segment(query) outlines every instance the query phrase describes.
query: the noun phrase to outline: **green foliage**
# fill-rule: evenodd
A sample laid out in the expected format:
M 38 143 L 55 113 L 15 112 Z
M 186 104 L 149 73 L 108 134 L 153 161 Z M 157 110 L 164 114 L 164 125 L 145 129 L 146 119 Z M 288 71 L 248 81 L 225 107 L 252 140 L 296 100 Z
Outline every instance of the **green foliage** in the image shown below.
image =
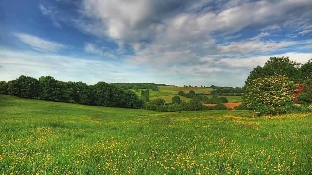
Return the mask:
M 189 110 L 193 111 L 194 109 L 194 111 L 201 110 L 203 109 L 203 105 L 202 101 L 201 101 L 197 98 L 192 98 L 194 99 L 190 100 L 189 105 Z
M 211 91 L 212 96 L 213 95 L 226 96 L 241 96 L 243 93 L 243 88 L 239 87 L 215 87 L 215 89 Z
M 121 88 L 125 90 L 136 89 L 134 90 L 143 89 L 150 89 L 154 91 L 158 91 L 158 84 L 152 83 L 111 83 L 111 84 Z M 164 87 L 164 84 L 160 84 L 163 85 Z
M 149 90 L 149 89 L 145 90 L 141 90 L 141 98 L 145 103 L 148 102 L 149 102 L 150 95 Z
M 61 84 L 56 83 L 58 82 L 53 77 L 49 76 L 43 76 L 39 78 L 39 98 L 43 100 L 52 101 L 60 101 L 59 99 L 60 95 L 61 95 L 59 91 L 60 89 L 61 88 L 57 86 Z
M 270 57 L 270 58 L 265 64 L 263 67 L 258 66 L 251 71 L 245 83 L 245 86 L 248 86 L 251 82 L 253 80 L 259 78 L 269 77 L 274 76 L 278 76 L 278 75 L 287 77 L 291 80 L 297 83 L 302 81 L 302 79 L 300 76 L 299 64 L 293 61 L 292 61 L 287 57 Z
M 248 110 L 248 109 L 244 103 L 243 103 L 240 105 L 233 108 L 236 110 Z
M 39 83 L 37 79 L 23 75 L 21 76 L 15 80 L 8 82 L 8 94 L 13 95 L 24 98 L 37 98 L 38 96 L 38 91 Z
M 243 100 L 246 105 L 248 109 L 257 111 L 263 114 L 272 114 L 270 115 L 281 114 L 287 112 L 287 107 L 293 105 L 292 98 L 294 91 L 294 83 L 286 77 L 282 76 L 274 76 L 270 77 L 258 78 L 253 80 L 246 86 L 244 95 Z
M 36 78 L 29 77 L 22 75 L 18 79 L 7 82 L 7 94 L 25 98 L 37 98 L 42 100 L 63 102 L 84 104 L 86 105 L 109 106 L 116 107 L 137 108 L 141 108 L 143 105 L 143 101 L 139 99 L 135 93 L 131 91 L 126 91 L 116 86 L 103 82 L 99 82 L 92 86 L 86 84 L 81 82 L 65 82 L 59 81 L 50 76 L 43 76 L 39 78 L 39 82 Z
M 219 103 L 228 103 L 228 99 L 225 97 L 219 97 L 218 100 Z
M 215 110 L 227 110 L 227 108 L 224 104 L 220 103 L 217 104 L 217 105 L 212 108 Z
M 175 104 L 180 104 L 181 102 L 181 100 L 179 96 L 176 96 L 172 97 L 172 103 Z
M 160 98 L 156 98 L 158 99 L 155 99 L 151 101 L 150 100 L 150 104 L 158 106 L 163 105 L 165 105 L 165 100 Z
M 196 94 L 194 90 L 190 90 L 188 94 L 188 96 L 192 98 L 192 96 L 193 98 Z
M 312 92 L 308 93 L 309 92 L 304 92 L 300 94 L 299 94 L 297 98 L 297 99 L 299 103 L 304 105 L 308 105 L 312 103 Z
M 8 93 L 8 83 L 4 81 L 0 81 L 0 94 L 7 95 Z
M 300 104 L 306 105 L 310 105 L 312 102 L 312 78 L 305 80 L 303 86 L 303 92 L 298 95 L 297 99 Z
M 182 96 L 185 96 L 185 92 L 183 91 L 179 91 L 178 94 L 178 95 Z
M 303 79 L 304 80 L 312 79 L 312 59 L 309 60 L 309 61 L 301 66 L 300 69 L 301 76 Z

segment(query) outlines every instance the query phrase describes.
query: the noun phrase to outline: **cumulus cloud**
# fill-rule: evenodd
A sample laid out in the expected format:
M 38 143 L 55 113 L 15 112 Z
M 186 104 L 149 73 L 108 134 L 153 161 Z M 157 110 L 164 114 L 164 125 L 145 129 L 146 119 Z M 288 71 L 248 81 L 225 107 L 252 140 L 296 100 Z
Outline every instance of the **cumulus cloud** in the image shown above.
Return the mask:
M 15 35 L 19 40 L 25 44 L 26 44 L 32 47 L 33 49 L 44 52 L 56 52 L 66 48 L 66 46 L 62 44 L 55 42 L 43 39 L 36 36 L 31 35 L 23 33 L 15 33 Z

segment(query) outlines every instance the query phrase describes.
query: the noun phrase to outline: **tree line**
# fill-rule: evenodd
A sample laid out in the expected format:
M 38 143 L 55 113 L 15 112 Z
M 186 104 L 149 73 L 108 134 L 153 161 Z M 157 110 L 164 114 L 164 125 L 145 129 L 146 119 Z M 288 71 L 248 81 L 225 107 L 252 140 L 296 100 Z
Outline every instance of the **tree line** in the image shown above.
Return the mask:
M 214 95 L 227 96 L 242 96 L 243 94 L 243 88 L 241 87 L 215 87 L 211 92 L 210 94 Z
M 3 81 L 0 82 L 0 94 L 11 95 L 24 98 L 35 99 L 50 101 L 73 103 L 88 105 L 101 106 L 115 107 L 134 108 L 143 108 L 143 101 L 133 92 L 129 90 L 124 90 L 121 88 L 114 85 L 103 82 L 99 82 L 94 85 L 88 85 L 82 82 L 65 82 L 57 80 L 50 76 L 43 76 L 38 79 L 28 76 L 22 75 L 18 78 L 7 82 Z
M 166 86 L 165 84 L 161 84 L 149 83 L 111 83 L 111 84 L 119 87 L 125 90 L 128 90 L 133 89 L 137 91 L 140 89 L 150 89 L 154 91 L 158 91 L 158 86 L 163 85 L 161 86 Z

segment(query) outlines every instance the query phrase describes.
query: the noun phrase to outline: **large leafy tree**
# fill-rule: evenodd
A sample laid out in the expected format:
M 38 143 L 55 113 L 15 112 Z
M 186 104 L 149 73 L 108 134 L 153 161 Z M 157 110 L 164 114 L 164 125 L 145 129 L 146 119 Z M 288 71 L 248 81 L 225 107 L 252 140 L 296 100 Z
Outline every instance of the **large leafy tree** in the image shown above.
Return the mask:
M 270 57 L 270 59 L 265 63 L 264 67 L 258 66 L 251 71 L 245 83 L 245 85 L 246 85 L 250 84 L 252 80 L 259 78 L 274 76 L 284 76 L 297 83 L 302 81 L 302 79 L 300 75 L 300 64 L 290 60 L 289 57 Z

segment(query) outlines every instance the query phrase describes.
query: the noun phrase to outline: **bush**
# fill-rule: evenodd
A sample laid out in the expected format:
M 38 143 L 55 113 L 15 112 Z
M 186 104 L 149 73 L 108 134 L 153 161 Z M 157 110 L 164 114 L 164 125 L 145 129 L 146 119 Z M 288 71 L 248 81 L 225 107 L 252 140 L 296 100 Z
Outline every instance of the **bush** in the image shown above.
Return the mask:
M 312 93 L 304 92 L 300 94 L 299 94 L 297 98 L 297 99 L 299 103 L 304 105 L 308 105 L 312 103 Z
M 227 108 L 224 104 L 220 103 L 217 104 L 217 105 L 212 108 L 215 110 L 227 110 Z
M 157 106 L 164 105 L 165 105 L 165 100 L 160 98 L 156 98 L 158 99 L 155 99 L 149 102 L 152 104 Z
M 272 77 L 258 78 L 249 82 L 245 87 L 245 92 L 243 97 L 243 101 L 248 109 L 260 112 L 260 114 L 267 114 L 274 115 L 279 114 L 286 113 L 289 106 L 293 105 L 292 97 L 293 97 L 295 87 L 293 82 L 289 80 L 289 78 L 282 76 L 270 76 Z
M 180 104 L 181 102 L 181 100 L 179 96 L 176 96 L 172 97 L 172 103 L 175 104 Z
M 248 109 L 244 103 L 243 103 L 238 106 L 234 107 L 235 110 L 248 110 Z

